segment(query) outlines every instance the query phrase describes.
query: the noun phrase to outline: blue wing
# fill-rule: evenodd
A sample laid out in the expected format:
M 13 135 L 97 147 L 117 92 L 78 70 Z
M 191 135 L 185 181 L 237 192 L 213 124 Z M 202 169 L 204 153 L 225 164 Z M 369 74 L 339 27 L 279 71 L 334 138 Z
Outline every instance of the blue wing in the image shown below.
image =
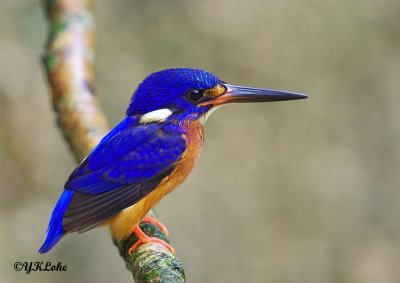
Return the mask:
M 86 231 L 103 223 L 117 214 L 124 209 L 132 205 L 156 188 L 160 181 L 174 169 L 174 165 L 180 158 L 187 145 L 182 135 L 182 131 L 177 125 L 156 123 L 144 124 L 137 124 L 133 118 L 127 118 L 118 126 L 116 131 L 105 138 L 76 170 L 71 175 L 65 186 L 66 189 L 75 191 L 65 212 L 62 224 L 66 231 Z
M 49 225 L 47 238 L 39 252 L 45 252 L 51 249 L 66 232 L 83 232 L 91 229 L 105 222 L 115 216 L 124 209 L 134 204 L 157 187 L 161 180 L 174 170 L 175 163 L 180 160 L 182 154 L 186 148 L 186 142 L 182 135 L 183 133 L 180 127 L 174 124 L 161 124 L 157 123 L 143 124 L 138 124 L 138 119 L 127 117 L 107 135 L 82 163 L 73 171 L 65 185 L 65 189 L 54 210 Z
M 156 123 L 146 124 L 137 124 L 133 118 L 126 118 L 111 132 L 101 142 L 70 176 L 65 185 L 65 189 L 71 189 L 86 194 L 96 194 L 103 193 L 118 188 L 123 184 L 131 184 L 147 180 L 152 177 L 161 173 L 171 167 L 179 158 L 187 146 L 182 136 L 182 130 L 177 126 L 173 124 L 160 124 Z

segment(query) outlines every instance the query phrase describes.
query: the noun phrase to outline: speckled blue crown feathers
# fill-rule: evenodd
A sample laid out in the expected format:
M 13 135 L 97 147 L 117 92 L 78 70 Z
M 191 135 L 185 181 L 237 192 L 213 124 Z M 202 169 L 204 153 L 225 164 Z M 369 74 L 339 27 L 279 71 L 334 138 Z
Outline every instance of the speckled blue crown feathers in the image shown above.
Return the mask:
M 176 68 L 172 69 L 167 69 L 152 74 L 145 79 L 138 87 L 132 97 L 131 102 L 126 112 L 127 116 L 139 114 L 144 114 L 155 110 L 164 108 L 187 109 L 193 107 L 193 105 L 189 103 L 182 105 L 182 96 L 190 90 L 193 89 L 207 89 L 215 87 L 220 81 L 216 76 L 206 71 L 198 69 L 182 68 Z

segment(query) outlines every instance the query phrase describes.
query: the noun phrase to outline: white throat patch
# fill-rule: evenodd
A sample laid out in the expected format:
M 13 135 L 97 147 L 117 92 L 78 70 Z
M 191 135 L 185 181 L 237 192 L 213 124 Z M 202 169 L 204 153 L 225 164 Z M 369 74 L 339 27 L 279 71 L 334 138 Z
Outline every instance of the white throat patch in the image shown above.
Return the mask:
M 202 126 L 203 125 L 204 125 L 209 116 L 215 111 L 222 106 L 222 105 L 220 106 L 215 106 L 211 108 L 211 109 L 201 116 L 200 116 L 199 120 Z
M 154 122 L 163 122 L 173 113 L 170 109 L 166 108 L 162 109 L 160 109 L 152 111 L 142 115 L 140 118 L 140 119 L 139 123 L 144 124 Z

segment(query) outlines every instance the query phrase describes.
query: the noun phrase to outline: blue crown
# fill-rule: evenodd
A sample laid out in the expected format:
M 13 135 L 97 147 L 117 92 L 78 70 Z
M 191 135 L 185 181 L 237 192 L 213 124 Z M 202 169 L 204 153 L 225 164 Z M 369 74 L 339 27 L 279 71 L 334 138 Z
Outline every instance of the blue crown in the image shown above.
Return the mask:
M 174 110 L 189 110 L 194 107 L 194 105 L 182 98 L 190 89 L 209 89 L 215 87 L 220 81 L 216 76 L 204 70 L 185 68 L 175 68 L 173 69 L 167 69 L 152 74 L 145 79 L 138 87 L 134 94 L 132 95 L 131 102 L 126 112 L 128 116 L 147 113 L 158 109 L 167 108 Z

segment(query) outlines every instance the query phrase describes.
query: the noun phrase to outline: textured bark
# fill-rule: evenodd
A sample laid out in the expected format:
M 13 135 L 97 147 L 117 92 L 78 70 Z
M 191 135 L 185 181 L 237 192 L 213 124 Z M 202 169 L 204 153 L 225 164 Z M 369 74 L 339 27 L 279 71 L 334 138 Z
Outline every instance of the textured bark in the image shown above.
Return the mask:
M 46 9 L 50 25 L 46 52 L 43 58 L 52 92 L 53 106 L 57 114 L 58 123 L 72 151 L 79 163 L 91 151 L 108 131 L 105 117 L 101 112 L 94 88 L 94 77 L 93 72 L 95 37 L 93 10 L 93 1 L 63 0 L 65 1 L 46 1 Z
M 47 0 L 45 4 L 46 14 L 49 20 L 49 31 L 47 45 L 43 60 L 52 93 L 53 106 L 57 116 L 58 124 L 77 161 L 82 161 L 98 143 L 108 131 L 107 122 L 101 110 L 95 93 L 93 67 L 94 61 L 95 34 L 93 8 L 93 0 Z M 120 242 L 114 241 L 129 270 L 131 271 L 136 282 L 184 282 L 184 271 L 180 261 L 159 243 L 151 243 L 140 246 L 132 256 L 128 254 L 128 250 L 137 240 L 137 236 L 133 233 L 128 239 Z M 156 226 L 142 222 L 141 227 L 146 234 L 168 241 L 166 237 Z
M 185 282 L 184 268 L 181 263 L 167 248 L 160 244 L 154 243 L 143 244 L 131 255 L 129 255 L 128 250 L 138 239 L 136 235 L 133 232 L 128 239 L 118 242 L 114 239 L 114 243 L 118 246 L 121 257 L 123 257 L 126 263 L 127 268 L 132 271 L 135 282 Z M 155 237 L 162 239 L 168 243 L 169 241 L 165 234 L 156 226 L 151 224 L 141 222 L 140 227 L 148 236 Z M 149 216 L 156 217 L 154 211 L 150 211 Z

